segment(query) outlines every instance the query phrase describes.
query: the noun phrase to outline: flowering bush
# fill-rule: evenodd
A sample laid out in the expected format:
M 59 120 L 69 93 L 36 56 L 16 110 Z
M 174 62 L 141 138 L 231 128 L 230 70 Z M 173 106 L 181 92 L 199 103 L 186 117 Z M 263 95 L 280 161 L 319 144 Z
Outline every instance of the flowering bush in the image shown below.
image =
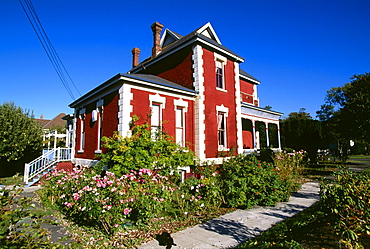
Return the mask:
M 115 176 L 113 172 L 104 172 L 97 174 L 93 168 L 82 167 L 81 169 L 75 168 L 72 172 L 58 171 L 54 171 L 49 174 L 43 184 L 44 193 L 44 197 L 48 198 L 53 204 L 56 204 L 63 213 L 77 222 L 93 225 L 99 225 L 108 233 L 112 233 L 116 228 L 129 221 L 142 221 L 155 216 L 165 208 L 164 202 L 170 202 L 171 193 L 175 190 L 166 177 L 155 174 L 149 169 L 142 169 L 123 175 L 119 178 Z
M 365 171 L 357 174 L 353 172 L 345 170 L 342 170 L 334 173 L 334 182 L 328 180 L 321 184 L 321 191 L 322 205 L 327 212 L 333 214 L 336 218 L 335 228 L 337 233 L 342 236 L 341 242 L 350 248 L 363 248 L 360 244 L 360 237 L 370 236 L 370 171 Z
M 273 158 L 273 163 L 279 175 L 284 178 L 289 180 L 291 184 L 291 190 L 296 190 L 298 189 L 301 178 L 300 178 L 303 172 L 305 164 L 307 160 L 307 152 L 302 150 L 297 152 L 293 150 L 292 152 L 288 152 L 284 151 L 280 152 L 276 152 Z
M 224 198 L 229 206 L 237 208 L 250 208 L 256 205 L 273 205 L 277 202 L 282 201 L 286 201 L 290 195 L 290 180 L 279 175 L 278 170 L 271 164 L 259 161 L 253 156 L 246 156 L 240 155 L 230 159 L 222 164 L 219 168 L 219 173 L 222 180 L 222 187 Z

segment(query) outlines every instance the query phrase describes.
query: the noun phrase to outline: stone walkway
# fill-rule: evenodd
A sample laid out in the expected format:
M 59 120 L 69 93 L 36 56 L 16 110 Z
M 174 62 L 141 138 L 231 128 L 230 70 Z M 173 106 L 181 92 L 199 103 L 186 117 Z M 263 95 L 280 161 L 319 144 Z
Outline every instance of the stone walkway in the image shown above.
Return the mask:
M 246 210 L 238 210 L 233 212 L 211 220 L 206 223 L 189 228 L 171 235 L 176 246 L 172 246 L 173 249 L 188 248 L 230 248 L 235 247 L 248 240 L 259 235 L 262 232 L 267 230 L 277 223 L 289 217 L 293 216 L 299 212 L 309 207 L 319 200 L 319 182 L 309 182 L 304 184 L 300 190 L 292 195 L 288 202 L 279 203 L 274 207 L 257 207 Z M 140 249 L 165 248 L 165 246 L 160 246 L 157 240 L 153 240 L 141 246 Z

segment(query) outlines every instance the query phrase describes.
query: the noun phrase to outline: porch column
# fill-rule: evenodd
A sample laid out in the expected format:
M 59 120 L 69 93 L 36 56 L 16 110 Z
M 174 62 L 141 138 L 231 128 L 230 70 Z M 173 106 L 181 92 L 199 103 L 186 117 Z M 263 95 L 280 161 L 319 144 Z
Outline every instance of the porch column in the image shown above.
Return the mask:
M 266 145 L 268 149 L 270 146 L 269 136 L 269 132 L 267 131 L 269 131 L 268 127 L 268 123 L 267 122 L 265 123 L 266 129 Z
M 281 144 L 280 131 L 280 127 L 279 123 L 277 123 L 277 127 L 278 137 L 278 147 L 281 151 Z
M 256 133 L 255 124 L 255 120 L 251 120 L 252 124 L 252 131 L 253 145 L 253 149 L 256 149 L 257 148 Z

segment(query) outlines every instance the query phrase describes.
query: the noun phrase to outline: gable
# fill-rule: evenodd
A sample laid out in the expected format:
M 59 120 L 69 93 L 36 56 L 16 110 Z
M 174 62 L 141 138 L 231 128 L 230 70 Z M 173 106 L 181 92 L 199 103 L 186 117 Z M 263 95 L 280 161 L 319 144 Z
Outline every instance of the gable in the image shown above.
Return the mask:
M 203 26 L 196 31 L 196 33 L 200 34 L 210 39 L 215 41 L 216 42 L 221 45 L 221 41 L 220 41 L 211 24 L 209 22 Z
M 179 34 L 168 29 L 166 29 L 161 39 L 161 41 L 160 43 L 162 48 L 167 46 L 176 41 L 182 38 L 183 36 Z

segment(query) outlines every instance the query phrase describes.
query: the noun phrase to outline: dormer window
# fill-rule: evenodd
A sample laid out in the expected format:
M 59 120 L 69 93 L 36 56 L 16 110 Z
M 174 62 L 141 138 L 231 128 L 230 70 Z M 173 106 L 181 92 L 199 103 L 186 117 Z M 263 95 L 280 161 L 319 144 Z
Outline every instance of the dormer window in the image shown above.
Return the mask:
M 216 87 L 221 89 L 225 89 L 224 82 L 224 66 L 222 61 L 218 60 L 216 60 Z

